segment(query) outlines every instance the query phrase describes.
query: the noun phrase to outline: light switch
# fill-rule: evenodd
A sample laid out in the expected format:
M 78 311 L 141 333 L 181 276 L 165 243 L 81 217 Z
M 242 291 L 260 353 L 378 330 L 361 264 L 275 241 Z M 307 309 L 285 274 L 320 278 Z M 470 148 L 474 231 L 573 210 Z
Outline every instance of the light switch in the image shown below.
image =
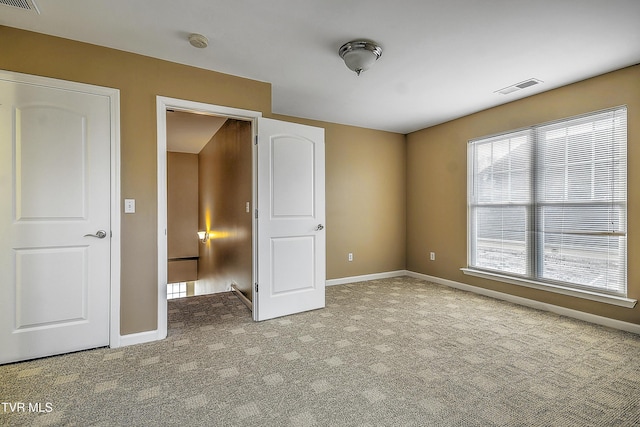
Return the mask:
M 135 213 L 135 199 L 125 199 L 124 202 L 124 212 L 127 213 Z

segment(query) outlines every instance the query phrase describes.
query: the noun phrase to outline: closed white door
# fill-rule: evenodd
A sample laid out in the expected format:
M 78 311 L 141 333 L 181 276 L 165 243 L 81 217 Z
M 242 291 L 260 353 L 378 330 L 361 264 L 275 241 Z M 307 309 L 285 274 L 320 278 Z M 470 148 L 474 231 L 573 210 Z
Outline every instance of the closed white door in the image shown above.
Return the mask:
M 257 189 L 258 209 L 257 234 L 258 244 L 257 287 L 254 291 L 254 320 L 262 320 L 325 307 L 326 258 L 325 215 L 325 176 L 324 129 L 261 118 L 258 121 L 258 184 Z
M 59 84 L 49 79 L 33 80 L 0 73 L 0 363 L 4 363 L 108 345 L 109 341 L 110 279 L 110 155 L 111 151 L 110 100 L 108 96 L 86 92 L 85 85 Z

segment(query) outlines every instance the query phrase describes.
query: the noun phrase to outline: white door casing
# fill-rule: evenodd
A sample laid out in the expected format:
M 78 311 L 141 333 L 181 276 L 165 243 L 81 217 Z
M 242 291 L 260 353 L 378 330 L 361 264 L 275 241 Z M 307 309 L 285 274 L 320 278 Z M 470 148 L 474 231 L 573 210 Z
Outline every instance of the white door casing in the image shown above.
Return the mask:
M 325 307 L 326 254 L 325 213 L 325 176 L 324 129 L 303 125 L 261 118 L 258 121 L 258 203 L 257 293 L 254 291 L 254 320 L 262 320 Z
M 158 329 L 149 333 L 140 333 L 122 337 L 125 345 L 164 339 L 167 335 L 167 236 L 166 232 L 167 226 L 167 172 L 166 168 L 167 148 L 167 139 L 166 116 L 168 109 L 178 111 L 213 115 L 252 122 L 252 135 L 256 135 L 257 119 L 263 114 L 259 112 L 175 98 L 156 96 L 157 138 L 157 168 L 158 184 L 157 188 L 158 200 L 158 228 L 157 232 L 158 246 Z M 251 167 L 254 172 L 252 198 L 252 205 L 255 205 L 256 194 L 255 173 L 256 168 L 255 149 Z M 252 230 L 254 249 L 256 245 L 255 219 Z M 251 276 L 256 277 L 255 264 Z
M 111 175 L 116 159 L 117 108 L 118 94 L 116 90 L 4 72 L 0 75 L 0 282 L 0 363 L 4 363 L 108 345 L 112 336 L 119 333 L 118 328 L 112 332 L 111 312 L 119 312 L 119 298 L 114 310 L 110 300 L 120 291 L 112 288 L 110 283 L 119 281 L 119 259 L 112 265 L 111 255 L 119 254 L 119 248 L 112 253 L 112 224 L 119 223 L 117 192 L 112 186 L 118 181 Z

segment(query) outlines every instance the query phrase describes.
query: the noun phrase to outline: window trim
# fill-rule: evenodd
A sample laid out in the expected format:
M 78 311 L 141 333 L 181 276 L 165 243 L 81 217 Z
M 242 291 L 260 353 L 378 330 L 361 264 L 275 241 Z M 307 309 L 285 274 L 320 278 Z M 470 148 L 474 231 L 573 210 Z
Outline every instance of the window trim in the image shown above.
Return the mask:
M 524 278 L 518 278 L 513 276 L 466 267 L 460 269 L 464 274 L 481 278 L 493 280 L 545 291 L 581 298 L 628 308 L 633 308 L 637 303 L 637 299 L 607 294 L 600 293 L 583 289 L 562 286 L 554 284 L 546 283 Z
M 629 298 L 627 294 L 612 294 L 604 292 L 600 292 L 596 289 L 586 289 L 579 286 L 565 286 L 561 283 L 555 283 L 551 281 L 543 281 L 510 273 L 484 269 L 472 266 L 471 260 L 474 256 L 474 241 L 471 234 L 472 227 L 471 222 L 471 205 L 468 198 L 470 185 L 473 185 L 473 177 L 468 166 L 467 168 L 467 266 L 460 269 L 464 274 L 545 291 L 581 298 L 628 308 L 633 308 L 637 303 L 637 299 Z M 519 128 L 469 140 L 468 144 L 478 141 L 514 134 L 531 132 L 535 139 L 536 128 L 565 122 L 583 117 L 587 117 L 610 111 L 614 111 L 623 108 L 628 111 L 628 106 L 624 104 L 613 107 L 572 116 Z M 540 254 L 536 248 L 540 243 L 536 241 L 527 243 L 527 257 L 532 258 L 527 261 L 528 269 L 533 268 L 537 270 L 540 266 L 539 259 Z M 535 221 L 537 228 L 537 219 L 535 219 L 535 203 L 528 208 L 534 211 L 530 219 Z M 531 191 L 535 191 L 535 184 L 532 180 Z M 626 212 L 628 197 L 623 204 Z M 625 283 L 625 291 L 628 290 L 628 283 Z M 628 229 L 623 234 L 628 236 Z M 626 259 L 629 253 L 624 253 Z M 469 157 L 468 162 L 472 161 Z

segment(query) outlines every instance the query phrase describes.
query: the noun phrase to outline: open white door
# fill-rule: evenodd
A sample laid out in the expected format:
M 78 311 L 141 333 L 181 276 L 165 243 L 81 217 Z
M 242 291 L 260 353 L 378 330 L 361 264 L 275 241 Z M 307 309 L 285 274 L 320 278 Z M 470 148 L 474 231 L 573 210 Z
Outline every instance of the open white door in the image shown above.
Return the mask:
M 257 240 L 257 283 L 254 292 L 254 320 L 262 320 L 325 307 L 326 256 L 325 217 L 325 180 L 324 129 L 269 119 L 259 118 L 258 123 L 258 173 L 257 196 L 258 203 Z
M 91 92 L 89 86 L 38 78 L 0 74 L 0 363 L 4 363 L 108 345 L 110 334 L 110 316 L 111 184 L 112 98 L 106 91 Z

